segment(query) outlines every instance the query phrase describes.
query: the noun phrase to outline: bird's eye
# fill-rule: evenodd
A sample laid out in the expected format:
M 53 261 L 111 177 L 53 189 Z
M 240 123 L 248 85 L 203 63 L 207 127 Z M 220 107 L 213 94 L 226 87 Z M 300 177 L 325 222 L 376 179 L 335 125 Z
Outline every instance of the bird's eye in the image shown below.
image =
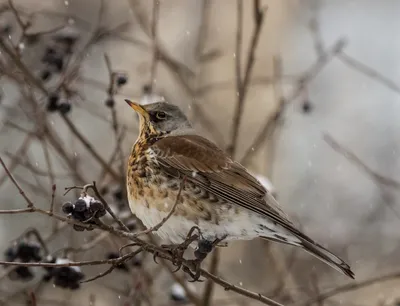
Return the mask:
M 156 114 L 156 118 L 160 120 L 164 120 L 166 117 L 167 116 L 165 112 L 157 112 Z

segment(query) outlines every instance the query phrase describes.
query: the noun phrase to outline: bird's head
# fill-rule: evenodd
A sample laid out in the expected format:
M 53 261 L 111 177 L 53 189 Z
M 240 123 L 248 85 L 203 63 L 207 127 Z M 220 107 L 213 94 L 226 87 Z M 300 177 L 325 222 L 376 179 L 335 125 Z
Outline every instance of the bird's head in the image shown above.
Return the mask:
M 175 105 L 164 102 L 159 102 L 143 105 L 131 101 L 126 99 L 126 101 L 130 107 L 134 109 L 138 114 L 140 119 L 140 131 L 152 135 L 176 134 L 180 131 L 183 131 L 191 129 L 191 125 L 184 113 Z

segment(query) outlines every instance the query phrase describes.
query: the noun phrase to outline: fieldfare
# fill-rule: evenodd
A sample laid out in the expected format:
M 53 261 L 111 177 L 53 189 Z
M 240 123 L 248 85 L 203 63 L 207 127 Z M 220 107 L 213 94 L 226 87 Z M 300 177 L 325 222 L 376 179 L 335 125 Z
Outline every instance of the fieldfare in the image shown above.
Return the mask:
M 124 100 L 140 115 L 140 130 L 138 138 L 132 148 L 127 169 L 127 191 L 130 209 L 143 223 L 148 228 L 154 227 L 167 217 L 172 208 L 175 207 L 174 212 L 156 232 L 163 240 L 175 244 L 182 244 L 187 238 L 187 234 L 196 227 L 200 230 L 202 241 L 217 241 L 248 240 L 259 237 L 268 240 L 299 247 L 303 249 L 349 277 L 354 278 L 354 274 L 348 264 L 297 229 L 281 209 L 275 199 L 245 167 L 233 160 L 222 150 L 212 142 L 196 134 L 183 112 L 175 105 L 164 102 L 141 105 L 128 100 Z M 182 202 L 175 205 L 179 194 Z

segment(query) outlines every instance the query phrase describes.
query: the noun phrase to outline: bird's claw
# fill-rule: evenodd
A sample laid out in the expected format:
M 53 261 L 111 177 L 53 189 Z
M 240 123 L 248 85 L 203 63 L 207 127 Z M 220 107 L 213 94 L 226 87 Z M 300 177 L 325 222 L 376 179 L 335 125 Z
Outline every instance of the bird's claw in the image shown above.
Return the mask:
M 186 265 L 183 267 L 183 271 L 188 274 L 191 278 L 191 279 L 187 281 L 191 282 L 202 282 L 204 281 L 199 279 L 201 275 L 201 266 L 202 260 L 200 259 L 196 259 L 194 260 L 188 260 Z

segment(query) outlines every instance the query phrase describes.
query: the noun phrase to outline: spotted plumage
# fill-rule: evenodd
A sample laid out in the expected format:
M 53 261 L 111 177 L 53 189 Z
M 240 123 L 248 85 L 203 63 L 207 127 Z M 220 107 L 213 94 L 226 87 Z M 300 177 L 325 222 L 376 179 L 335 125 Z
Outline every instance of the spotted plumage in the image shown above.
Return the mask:
M 174 105 L 163 102 L 150 104 L 143 106 L 127 101 L 130 106 L 140 115 L 140 134 L 132 149 L 128 164 L 127 183 L 129 204 L 131 209 L 147 228 L 157 225 L 166 217 L 174 205 L 183 180 L 181 199 L 173 214 L 157 232 L 162 239 L 175 244 L 183 242 L 190 229 L 195 225 L 199 227 L 205 239 L 212 241 L 218 238 L 225 241 L 236 240 L 249 240 L 259 237 L 269 240 L 300 247 L 346 275 L 355 278 L 350 266 L 297 229 L 281 209 L 272 195 L 241 165 L 233 160 L 212 142 L 196 134 L 184 114 Z

